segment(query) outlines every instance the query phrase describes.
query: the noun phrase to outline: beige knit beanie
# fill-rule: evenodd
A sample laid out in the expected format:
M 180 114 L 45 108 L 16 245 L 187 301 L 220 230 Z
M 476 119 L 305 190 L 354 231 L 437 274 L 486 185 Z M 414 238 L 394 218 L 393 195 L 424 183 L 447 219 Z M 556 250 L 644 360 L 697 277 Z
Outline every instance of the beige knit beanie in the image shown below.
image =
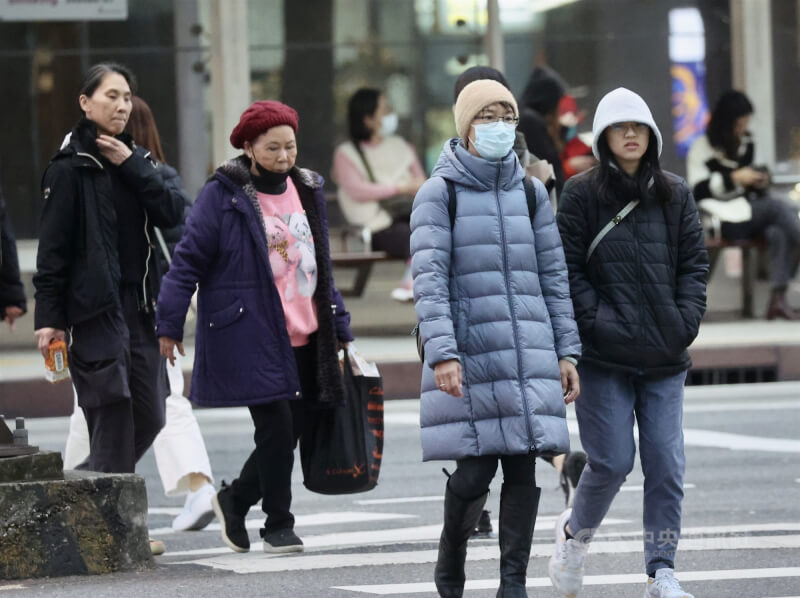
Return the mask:
M 519 117 L 519 110 L 514 96 L 507 88 L 497 81 L 485 79 L 474 81 L 465 86 L 458 96 L 454 108 L 454 114 L 457 133 L 466 146 L 468 142 L 467 138 L 473 120 L 483 108 L 494 103 L 503 102 L 512 106 L 515 116 Z

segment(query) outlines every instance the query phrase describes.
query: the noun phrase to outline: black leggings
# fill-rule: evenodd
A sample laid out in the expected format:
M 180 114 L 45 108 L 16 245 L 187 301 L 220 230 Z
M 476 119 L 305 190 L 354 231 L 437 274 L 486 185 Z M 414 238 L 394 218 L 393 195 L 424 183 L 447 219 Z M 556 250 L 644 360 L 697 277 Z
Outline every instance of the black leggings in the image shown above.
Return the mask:
M 294 460 L 294 449 L 309 419 L 309 413 L 315 409 L 318 392 L 316 378 L 316 355 L 315 334 L 307 346 L 293 348 L 303 397 L 295 400 L 283 400 L 249 407 L 255 425 L 254 438 L 256 447 L 247 459 L 238 477 L 231 485 L 234 503 L 239 514 L 245 515 L 251 506 L 261 500 L 263 510 L 267 517 L 262 533 L 294 527 L 294 517 L 291 511 L 291 477 Z
M 504 484 L 517 486 L 526 485 L 535 486 L 535 457 L 531 454 L 524 455 L 502 456 L 492 455 L 477 457 L 468 457 L 457 461 L 457 468 L 450 478 L 449 487 L 456 495 L 466 500 L 473 499 L 486 493 L 492 480 L 495 475 L 499 461 L 502 465 Z

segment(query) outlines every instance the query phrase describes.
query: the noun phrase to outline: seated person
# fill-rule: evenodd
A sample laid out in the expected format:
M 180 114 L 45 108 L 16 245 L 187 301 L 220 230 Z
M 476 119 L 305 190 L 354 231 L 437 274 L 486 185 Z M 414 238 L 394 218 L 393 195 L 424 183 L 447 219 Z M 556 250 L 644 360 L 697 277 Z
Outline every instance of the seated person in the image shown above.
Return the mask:
M 377 251 L 385 251 L 389 256 L 406 260 L 407 267 L 400 285 L 392 291 L 391 298 L 401 302 L 413 302 L 409 244 L 410 234 L 409 218 L 412 199 L 426 177 L 415 151 L 409 143 L 394 134 L 397 126 L 397 116 L 392 112 L 386 97 L 379 89 L 361 88 L 350 99 L 348 106 L 348 119 L 350 140 L 338 146 L 334 154 L 332 177 L 338 186 L 338 200 L 344 216 L 350 224 L 363 227 L 371 234 L 372 248 Z M 400 196 L 407 198 L 405 213 L 393 217 L 381 201 Z
M 723 94 L 713 110 L 706 133 L 692 144 L 687 159 L 687 180 L 692 189 L 701 211 L 720 221 L 719 233 L 723 239 L 731 241 L 764 238 L 768 246 L 772 292 L 766 313 L 766 319 L 784 318 L 789 320 L 796 319 L 800 316 L 788 304 L 785 297 L 788 284 L 793 275 L 794 255 L 800 244 L 800 222 L 796 208 L 789 201 L 769 196 L 770 175 L 766 167 L 756 167 L 754 143 L 748 129 L 753 110 L 752 104 L 743 93 L 732 90 Z

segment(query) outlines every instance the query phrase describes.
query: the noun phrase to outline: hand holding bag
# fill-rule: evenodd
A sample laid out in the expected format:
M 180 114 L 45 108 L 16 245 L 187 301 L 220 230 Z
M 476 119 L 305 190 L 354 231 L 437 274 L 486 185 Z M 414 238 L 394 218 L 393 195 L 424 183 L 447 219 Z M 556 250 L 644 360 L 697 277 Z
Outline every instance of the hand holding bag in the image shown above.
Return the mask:
M 369 491 L 377 485 L 382 457 L 383 445 L 383 390 L 381 377 L 355 376 L 348 353 L 343 361 L 343 383 L 345 396 L 343 405 L 316 411 L 300 440 L 300 454 L 305 486 L 311 491 L 323 494 L 345 494 Z

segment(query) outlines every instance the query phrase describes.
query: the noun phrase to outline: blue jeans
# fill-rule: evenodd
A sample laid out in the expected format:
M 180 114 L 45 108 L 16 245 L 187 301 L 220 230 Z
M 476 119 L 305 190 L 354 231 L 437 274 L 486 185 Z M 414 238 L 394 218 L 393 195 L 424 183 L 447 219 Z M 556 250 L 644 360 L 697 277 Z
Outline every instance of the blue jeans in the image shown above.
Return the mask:
M 636 449 L 633 432 L 634 415 L 638 424 L 640 457 L 644 476 L 644 556 L 647 573 L 653 575 L 656 569 L 665 567 L 674 568 L 674 558 L 680 533 L 685 463 L 682 424 L 683 389 L 687 372 L 661 378 L 647 378 L 581 363 L 578 367 L 582 394 L 575 404 L 581 441 L 587 456 L 587 463 L 577 488 L 569 528 L 577 539 L 588 542 L 606 515 L 613 499 L 633 467 Z

